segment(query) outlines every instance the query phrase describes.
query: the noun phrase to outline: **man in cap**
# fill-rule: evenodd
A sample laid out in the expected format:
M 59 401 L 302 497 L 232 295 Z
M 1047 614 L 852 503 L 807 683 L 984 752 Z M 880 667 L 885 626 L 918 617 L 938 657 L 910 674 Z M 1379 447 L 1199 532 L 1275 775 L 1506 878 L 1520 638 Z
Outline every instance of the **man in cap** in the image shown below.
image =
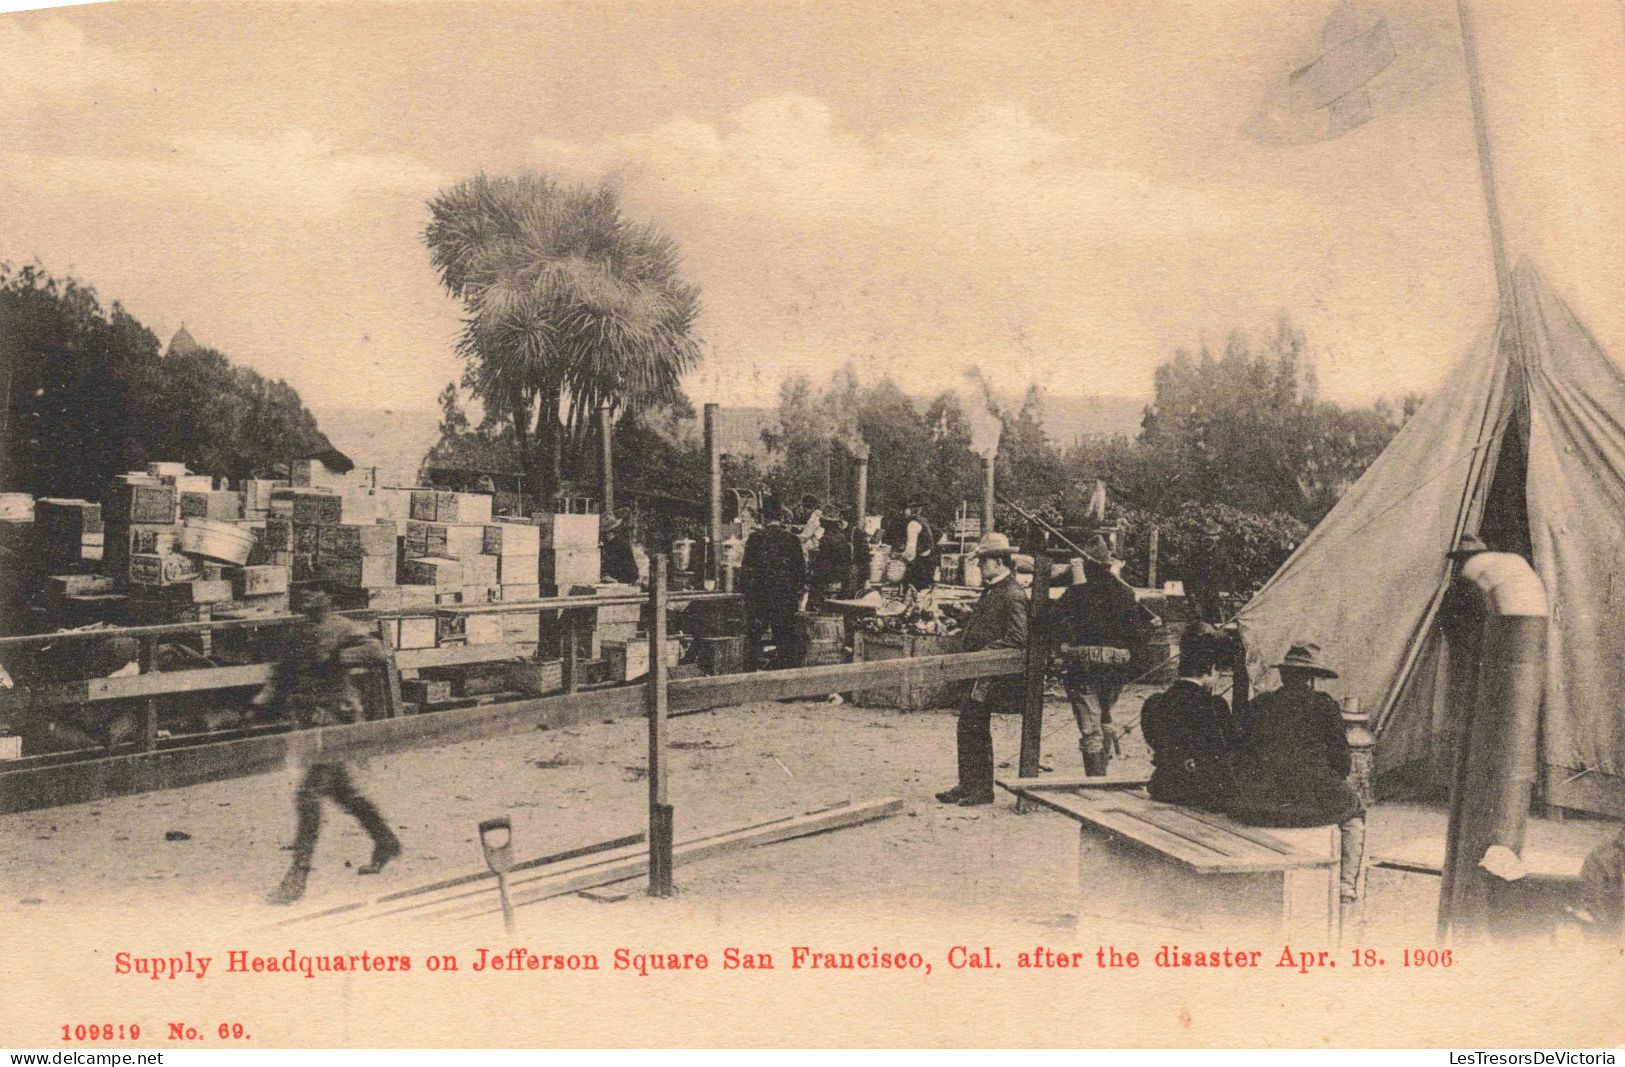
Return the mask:
M 1337 700 L 1315 688 L 1316 681 L 1339 676 L 1321 661 L 1319 645 L 1307 642 L 1294 644 L 1276 666 L 1281 678 L 1281 688 L 1254 697 L 1249 704 L 1248 722 L 1242 727 L 1246 740 L 1238 762 L 1238 793 L 1230 811 L 1238 821 L 1259 826 L 1296 827 L 1339 825 L 1342 839 L 1341 895 L 1346 906 L 1358 898 L 1358 877 L 1364 853 L 1365 824 L 1363 804 L 1347 780 L 1353 764 Z
M 304 592 L 300 606 L 308 618 L 296 628 L 290 646 L 273 670 L 269 683 L 255 699 L 255 704 L 277 706 L 304 727 L 359 722 L 364 716 L 361 699 L 349 681 L 352 668 L 374 666 L 388 659 L 381 642 L 357 623 L 331 612 L 330 602 L 324 592 Z M 296 797 L 297 824 L 291 865 L 281 884 L 267 897 L 270 904 L 289 905 L 303 896 L 320 828 L 322 797 L 329 799 L 353 816 L 373 839 L 372 859 L 357 871 L 361 874 L 375 874 L 401 853 L 401 843 L 373 804 L 356 789 L 345 762 L 325 760 L 306 765 Z
M 807 563 L 799 536 L 785 525 L 783 510 L 776 500 L 770 499 L 763 503 L 762 515 L 765 525 L 752 532 L 744 548 L 739 581 L 747 616 L 747 652 L 752 670 L 762 669 L 762 640 L 770 630 L 776 651 L 770 665 L 774 669 L 793 666 L 798 662 L 796 618 L 807 590 Z
M 601 521 L 602 528 L 601 575 L 618 583 L 634 585 L 638 584 L 640 577 L 633 550 L 628 522 L 630 510 L 624 507 L 619 509 L 612 515 L 606 514 Z
M 1139 606 L 1134 591 L 1114 573 L 1112 556 L 1105 539 L 1097 534 L 1085 548 L 1082 559 L 1083 582 L 1073 581 L 1046 615 L 1050 639 L 1060 655 L 1063 681 L 1080 733 L 1080 749 L 1087 776 L 1106 775 L 1114 739 L 1110 735 L 1111 711 L 1123 687 L 1133 648 L 1142 641 Z
M 937 553 L 935 534 L 924 514 L 922 500 L 912 497 L 906 502 L 903 513 L 904 523 L 899 557 L 906 563 L 903 586 L 920 591 L 934 587 L 936 577 Z
M 989 804 L 994 800 L 994 763 L 990 716 L 997 711 L 1018 711 L 1024 690 L 1022 676 L 975 679 L 959 712 L 957 734 L 958 785 L 935 795 L 940 802 L 965 806 Z M 992 531 L 982 538 L 976 553 L 984 578 L 983 591 L 962 632 L 962 651 L 971 652 L 995 649 L 1025 649 L 1028 638 L 1028 593 L 1017 583 L 1012 566 L 1013 551 L 1007 536 Z

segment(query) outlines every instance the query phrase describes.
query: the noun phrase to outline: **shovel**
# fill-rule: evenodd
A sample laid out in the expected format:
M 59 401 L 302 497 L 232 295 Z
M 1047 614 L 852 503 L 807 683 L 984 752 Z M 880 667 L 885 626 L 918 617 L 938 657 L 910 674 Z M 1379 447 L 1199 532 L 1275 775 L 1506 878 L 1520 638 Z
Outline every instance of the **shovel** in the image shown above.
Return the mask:
M 488 867 L 497 876 L 499 893 L 506 932 L 512 935 L 515 930 L 514 916 L 508 893 L 507 874 L 512 867 L 511 822 L 509 817 L 504 816 L 483 821 L 478 825 L 480 841 Z

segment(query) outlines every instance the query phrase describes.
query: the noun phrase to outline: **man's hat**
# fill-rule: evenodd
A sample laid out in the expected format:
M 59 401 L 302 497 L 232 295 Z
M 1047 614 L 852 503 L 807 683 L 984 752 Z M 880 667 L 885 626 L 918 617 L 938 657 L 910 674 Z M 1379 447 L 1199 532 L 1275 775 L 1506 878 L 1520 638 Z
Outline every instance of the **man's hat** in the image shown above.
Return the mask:
M 918 497 L 910 497 L 905 500 L 904 509 L 922 509 L 924 505 L 923 501 Z
M 1085 547 L 1083 551 L 1085 558 L 1101 564 L 1110 565 L 1113 559 L 1109 546 L 1104 538 L 1097 533 Z
M 1338 674 L 1320 662 L 1320 647 L 1312 642 L 1292 645 L 1283 660 L 1275 665 L 1276 670 L 1295 670 L 1305 672 L 1321 678 L 1337 678 Z
M 983 535 L 978 544 L 975 555 L 978 559 L 991 557 L 1010 558 L 1014 553 L 1007 535 L 996 532 L 990 532 Z
M 1446 553 L 1446 558 L 1458 561 L 1463 560 L 1475 554 L 1491 551 L 1479 536 L 1470 532 L 1462 534 L 1456 548 Z
M 771 523 L 783 521 L 783 509 L 776 499 L 769 498 L 762 503 L 760 511 L 760 516 L 763 522 Z

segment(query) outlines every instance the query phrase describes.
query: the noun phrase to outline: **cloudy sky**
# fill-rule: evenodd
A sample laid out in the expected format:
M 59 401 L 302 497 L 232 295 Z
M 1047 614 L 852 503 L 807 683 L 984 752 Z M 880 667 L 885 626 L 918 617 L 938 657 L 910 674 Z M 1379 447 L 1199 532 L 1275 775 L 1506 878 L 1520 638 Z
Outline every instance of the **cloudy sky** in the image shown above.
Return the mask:
M 1424 0 L 1392 13 L 1396 44 L 1433 41 L 1434 88 L 1393 94 L 1400 106 L 1337 141 L 1287 148 L 1258 144 L 1237 132 L 1267 93 L 1314 47 L 1331 0 L 1093 0 L 1087 3 L 667 3 L 117 5 L 0 15 L 0 258 L 78 274 L 166 336 L 183 320 L 200 340 L 297 387 L 311 405 L 424 408 L 456 370 L 457 308 L 438 288 L 421 241 L 427 197 L 460 177 L 532 169 L 569 178 L 616 177 L 633 211 L 676 235 L 704 299 L 705 369 L 688 383 L 695 399 L 770 402 L 785 372 L 824 374 L 848 360 L 922 390 L 955 383 L 976 363 L 1010 389 L 1036 379 L 1058 393 L 1141 395 L 1168 352 L 1291 312 L 1310 331 L 1324 393 L 1348 401 L 1430 387 L 1490 313 L 1495 285 L 1450 0 Z M 1479 0 L 1485 64 L 1513 250 L 1536 257 L 1617 356 L 1625 352 L 1625 176 L 1625 7 L 1617 0 Z

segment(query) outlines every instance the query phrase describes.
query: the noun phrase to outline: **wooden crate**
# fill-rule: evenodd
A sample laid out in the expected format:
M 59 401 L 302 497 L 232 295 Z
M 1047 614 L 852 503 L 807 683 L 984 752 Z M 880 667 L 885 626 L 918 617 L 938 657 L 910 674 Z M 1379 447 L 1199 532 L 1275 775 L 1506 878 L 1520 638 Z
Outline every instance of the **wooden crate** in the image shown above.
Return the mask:
M 600 517 L 595 514 L 540 514 L 533 517 L 531 521 L 539 530 L 539 549 L 598 549 L 600 535 Z
M 464 628 L 466 643 L 470 645 L 492 645 L 504 643 L 504 624 L 500 614 L 490 614 L 471 614 L 465 617 Z
M 411 558 L 406 562 L 404 570 L 409 584 L 430 585 L 441 593 L 460 590 L 463 583 L 461 564 L 458 560 L 440 557 Z
M 650 646 L 648 640 L 636 640 L 629 642 L 605 641 L 601 645 L 608 681 L 630 681 L 646 676 L 650 666 Z M 668 666 L 675 666 L 682 657 L 682 643 L 675 639 L 668 639 L 666 651 L 666 662 Z
M 500 520 L 484 527 L 484 538 L 483 551 L 488 554 L 502 556 L 526 556 L 535 559 L 541 548 L 540 528 L 528 522 Z
M 402 679 L 401 686 L 403 700 L 424 706 L 445 703 L 452 699 L 452 684 L 449 680 L 439 679 L 417 678 L 419 679 Z
M 235 521 L 243 517 L 243 497 L 236 492 L 211 490 L 206 492 L 185 492 L 180 495 L 180 514 L 182 518 L 200 518 L 223 521 Z
M 505 586 L 514 585 L 538 585 L 540 581 L 540 563 L 539 552 L 526 555 L 504 555 L 487 557 L 497 561 L 498 584 Z
M 396 583 L 397 572 L 394 557 L 364 556 L 349 558 L 318 556 L 318 573 L 321 579 L 343 587 L 373 589 L 383 587 L 393 587 Z
M 489 524 L 492 518 L 492 498 L 490 494 L 437 491 L 435 495 L 435 520 L 444 523 L 469 524 Z
M 946 654 L 958 652 L 960 643 L 958 636 L 926 636 L 870 633 L 859 630 L 854 636 L 854 662 L 868 662 Z M 873 707 L 892 707 L 907 711 L 956 706 L 964 689 L 961 683 L 931 684 L 914 684 L 900 683 L 895 687 L 859 691 L 856 704 Z
M 460 560 L 462 567 L 462 584 L 466 586 L 500 586 L 498 562 L 500 557 L 476 553 L 471 555 L 452 556 Z
M 349 523 L 319 527 L 318 542 L 318 554 L 345 558 L 382 557 L 394 560 L 397 548 L 395 525 L 390 522 L 377 522 L 369 524 Z
M 128 523 L 145 524 L 171 524 L 177 519 L 175 491 L 171 485 L 127 483 L 114 486 L 109 494 L 106 515 Z
M 698 639 L 698 663 L 706 674 L 713 675 L 740 673 L 745 670 L 744 653 L 745 639 L 741 637 L 707 637 Z

